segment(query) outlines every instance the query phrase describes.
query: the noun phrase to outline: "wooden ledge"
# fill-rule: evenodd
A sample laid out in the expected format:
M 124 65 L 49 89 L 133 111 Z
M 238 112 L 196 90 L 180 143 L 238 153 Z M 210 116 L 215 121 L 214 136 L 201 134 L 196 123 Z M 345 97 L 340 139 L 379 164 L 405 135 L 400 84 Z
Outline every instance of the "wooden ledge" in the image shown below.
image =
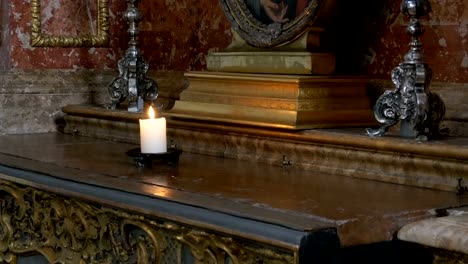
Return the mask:
M 380 137 L 370 137 L 366 135 L 365 128 L 320 129 L 313 129 L 297 131 L 258 128 L 250 126 L 240 126 L 217 122 L 191 122 L 183 119 L 171 118 L 171 114 L 164 114 L 168 119 L 168 124 L 169 128 L 177 128 L 204 131 L 209 131 L 228 134 L 247 135 L 254 137 L 268 138 L 299 143 L 314 143 L 328 145 L 332 145 L 370 150 L 399 153 L 407 155 L 414 155 L 459 160 L 464 161 L 468 161 L 468 138 L 460 137 L 446 137 L 442 139 L 430 141 L 419 141 L 411 139 L 406 139 L 398 137 L 398 135 L 390 133 L 386 136 Z M 62 108 L 62 111 L 69 116 L 74 116 L 87 117 L 104 120 L 127 122 L 137 124 L 139 119 L 146 118 L 146 115 L 139 113 L 133 113 L 122 110 L 111 110 L 100 106 L 88 105 L 70 105 Z
M 436 210 L 468 205 L 468 196 L 460 196 L 447 192 L 345 177 L 300 169 L 289 166 L 284 167 L 272 166 L 251 161 L 243 161 L 183 152 L 178 167 L 155 166 L 142 168 L 135 165 L 134 161 L 124 153 L 128 150 L 136 147 L 134 145 L 86 137 L 49 133 L 44 134 L 0 136 L 0 164 L 4 173 L 16 178 L 22 173 L 12 175 L 11 169 L 35 174 L 28 181 L 37 183 L 46 178 L 57 181 L 69 181 L 70 184 L 57 184 L 49 191 L 55 191 L 65 194 L 70 191 L 69 187 L 78 183 L 152 198 L 156 204 L 160 201 L 168 201 L 243 219 L 247 219 L 302 232 L 316 232 L 333 229 L 339 239 L 341 246 L 350 246 L 392 240 L 397 231 L 403 226 L 414 221 L 434 216 Z M 190 215 L 163 214 L 161 210 L 146 212 L 159 217 L 176 219 L 181 222 L 196 224 Z M 241 232 L 232 227 L 228 230 L 219 223 L 211 223 L 209 228 L 230 233 Z M 99 197 L 101 192 L 86 194 L 83 199 L 108 202 L 110 198 Z M 126 206 L 124 198 L 118 206 Z M 75 190 L 74 195 L 81 195 Z M 48 187 L 42 183 L 41 188 Z
M 320 129 L 296 131 L 269 129 L 215 122 L 192 121 L 174 118 L 166 114 L 168 122 L 168 138 L 187 152 L 211 155 L 220 157 L 254 161 L 279 166 L 286 165 L 312 171 L 381 181 L 456 192 L 459 179 L 463 179 L 464 184 L 468 183 L 468 138 L 451 137 L 425 142 L 401 138 L 392 134 L 382 137 L 368 137 L 364 128 L 340 129 Z M 95 106 L 68 106 L 63 108 L 66 122 L 64 132 L 133 143 L 139 143 L 138 120 L 143 115 L 119 111 L 114 111 Z

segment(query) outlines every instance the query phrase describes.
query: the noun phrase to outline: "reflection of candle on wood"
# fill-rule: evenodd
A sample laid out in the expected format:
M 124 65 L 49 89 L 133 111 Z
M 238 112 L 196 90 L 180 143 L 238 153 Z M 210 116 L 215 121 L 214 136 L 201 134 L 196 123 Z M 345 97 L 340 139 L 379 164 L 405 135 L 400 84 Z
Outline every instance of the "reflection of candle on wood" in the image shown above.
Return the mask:
M 139 119 L 140 127 L 140 135 L 141 153 L 162 153 L 167 152 L 166 133 L 166 121 L 164 117 L 159 118 L 155 118 L 155 113 L 151 105 L 148 111 L 149 119 Z

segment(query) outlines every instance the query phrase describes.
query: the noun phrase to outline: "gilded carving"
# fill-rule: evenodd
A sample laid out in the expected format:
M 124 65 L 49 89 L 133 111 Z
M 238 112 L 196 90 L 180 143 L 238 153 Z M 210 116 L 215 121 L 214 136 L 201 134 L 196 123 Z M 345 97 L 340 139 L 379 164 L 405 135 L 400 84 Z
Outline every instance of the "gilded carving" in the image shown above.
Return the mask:
M 160 219 L 153 219 L 140 215 L 64 197 L 29 187 L 19 186 L 0 179 L 0 263 L 16 263 L 19 258 L 26 254 L 41 254 L 51 263 L 149 263 L 211 263 L 215 264 L 233 263 L 294 263 L 297 257 L 291 252 L 285 251 L 253 242 L 240 241 L 232 237 L 212 233 L 208 231 Z M 188 249 L 190 253 L 188 258 L 184 251 Z
M 108 0 L 96 0 L 97 7 L 96 22 L 96 35 L 75 36 L 49 35 L 42 32 L 41 11 L 41 0 L 31 0 L 31 13 L 32 17 L 31 22 L 31 45 L 35 47 L 81 47 L 86 46 L 95 47 L 108 45 L 109 41 L 109 7 Z
M 190 248 L 194 258 L 194 263 L 202 263 L 225 264 L 223 263 L 240 264 L 268 263 L 272 264 L 289 263 L 294 263 L 294 258 L 292 255 L 282 254 L 267 248 L 263 248 L 251 247 L 246 245 L 242 246 L 231 237 L 223 237 L 196 230 L 191 230 L 176 237 L 176 238 Z

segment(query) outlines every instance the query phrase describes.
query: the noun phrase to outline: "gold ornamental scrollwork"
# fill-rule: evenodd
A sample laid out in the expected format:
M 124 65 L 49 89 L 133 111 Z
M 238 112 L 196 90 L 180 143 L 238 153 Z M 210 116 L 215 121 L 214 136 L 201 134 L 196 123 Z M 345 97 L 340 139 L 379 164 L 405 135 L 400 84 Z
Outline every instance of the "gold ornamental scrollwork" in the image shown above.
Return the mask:
M 41 0 L 31 0 L 31 45 L 34 47 L 96 47 L 109 45 L 109 0 L 96 0 L 97 9 L 96 16 L 96 34 L 94 35 L 75 36 L 53 35 L 49 35 L 42 32 L 41 11 Z
M 146 216 L 89 203 L 1 180 L 0 182 L 0 263 L 16 263 L 21 256 L 41 254 L 50 263 L 80 264 L 85 263 L 137 263 L 141 264 L 164 263 L 178 264 L 187 263 L 208 263 L 219 264 L 230 263 L 234 264 L 243 263 L 294 263 L 298 260 L 294 252 L 251 241 L 241 240 L 221 234 L 166 220 L 150 218 Z
M 0 182 L 1 213 L 0 222 L 0 263 L 16 263 L 19 256 L 26 254 L 41 254 L 51 263 L 157 263 L 158 256 L 163 250 L 158 242 L 158 235 L 155 230 L 150 228 L 137 217 L 123 218 L 116 213 L 106 213 L 102 208 L 83 203 L 73 199 L 68 199 L 31 188 L 21 188 L 6 182 Z
M 177 236 L 176 239 L 189 247 L 194 259 L 194 263 L 203 263 L 222 264 L 226 263 L 235 264 L 246 264 L 267 263 L 271 264 L 294 263 L 296 262 L 294 256 L 289 254 L 285 254 L 280 251 L 273 250 L 269 248 L 261 248 L 254 246 L 244 245 L 240 245 L 239 242 L 230 237 L 224 237 L 197 230 L 190 230 L 189 232 L 185 232 Z

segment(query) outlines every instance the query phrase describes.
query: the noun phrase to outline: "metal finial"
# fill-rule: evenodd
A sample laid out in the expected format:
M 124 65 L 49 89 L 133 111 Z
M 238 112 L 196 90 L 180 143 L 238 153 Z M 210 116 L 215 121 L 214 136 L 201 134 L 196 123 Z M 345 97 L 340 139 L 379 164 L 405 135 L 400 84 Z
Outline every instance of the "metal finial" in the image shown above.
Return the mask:
M 445 105 L 439 96 L 430 92 L 429 87 L 432 76 L 432 71 L 424 61 L 424 57 L 422 51 L 422 44 L 419 38 L 423 34 L 424 29 L 420 23 L 419 18 L 428 14 L 431 10 L 429 1 L 425 0 L 404 0 L 401 4 L 401 9 L 402 13 L 410 17 L 407 32 L 412 38 L 409 44 L 410 50 L 404 55 L 404 61 L 392 70 L 391 75 L 392 80 L 396 88 L 392 91 L 387 91 L 378 99 L 374 108 L 374 114 L 377 121 L 383 125 L 377 129 L 366 129 L 369 136 L 380 136 L 386 133 L 390 127 L 400 121 L 400 136 L 410 138 L 416 138 L 422 140 L 427 140 L 429 136 L 439 134 L 439 125 L 443 118 L 445 113 Z
M 130 37 L 129 46 L 123 58 L 119 60 L 118 65 L 119 76 L 114 79 L 109 86 L 108 90 L 110 98 L 112 101 L 111 108 L 115 109 L 119 104 L 128 99 L 128 112 L 141 112 L 143 109 L 143 101 L 148 101 L 151 105 L 155 101 L 158 95 L 158 88 L 155 81 L 145 76 L 149 67 L 149 66 L 143 59 L 137 45 L 137 37 L 139 33 L 138 24 L 141 20 L 142 16 L 136 5 L 140 1 L 136 0 L 127 0 L 127 9 L 122 16 L 127 20 L 129 27 L 127 32 L 129 33 Z

